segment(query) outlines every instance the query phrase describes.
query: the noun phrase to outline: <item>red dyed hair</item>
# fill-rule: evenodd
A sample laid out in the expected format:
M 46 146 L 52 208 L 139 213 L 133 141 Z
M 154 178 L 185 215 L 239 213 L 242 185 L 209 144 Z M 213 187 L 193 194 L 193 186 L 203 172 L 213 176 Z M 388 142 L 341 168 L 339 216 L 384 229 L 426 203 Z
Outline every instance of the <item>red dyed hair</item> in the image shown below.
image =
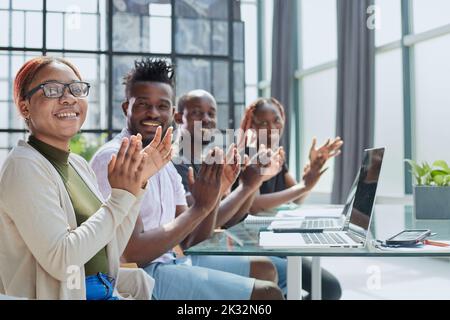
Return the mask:
M 23 100 L 29 89 L 30 85 L 39 71 L 46 66 L 50 64 L 55 62 L 64 64 L 71 68 L 79 79 L 81 80 L 81 76 L 77 68 L 73 64 L 66 60 L 62 58 L 46 56 L 41 56 L 32 59 L 24 63 L 24 64 L 20 69 L 17 74 L 14 81 L 14 100 L 17 106 L 19 101 Z
M 240 129 L 242 130 L 243 136 L 246 140 L 247 134 L 247 130 L 251 129 L 252 127 L 253 116 L 255 111 L 266 104 L 270 104 L 276 106 L 279 111 L 284 124 L 285 120 L 285 115 L 284 108 L 278 100 L 274 98 L 259 98 L 248 106 L 245 111 L 244 116 L 241 122 Z M 237 145 L 242 145 L 243 141 L 241 140 Z

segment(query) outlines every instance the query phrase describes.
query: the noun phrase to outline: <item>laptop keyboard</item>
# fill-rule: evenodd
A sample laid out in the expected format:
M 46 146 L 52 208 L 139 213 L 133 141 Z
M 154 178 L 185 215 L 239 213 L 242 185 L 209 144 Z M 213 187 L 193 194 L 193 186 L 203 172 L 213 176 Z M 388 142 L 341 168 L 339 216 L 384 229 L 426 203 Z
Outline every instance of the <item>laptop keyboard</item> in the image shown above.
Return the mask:
M 330 228 L 334 226 L 334 225 L 333 221 L 329 220 L 307 220 L 303 222 L 302 223 L 301 228 L 306 229 L 317 229 Z
M 339 234 L 335 233 L 303 233 L 302 236 L 306 244 L 342 244 L 346 243 L 342 237 Z

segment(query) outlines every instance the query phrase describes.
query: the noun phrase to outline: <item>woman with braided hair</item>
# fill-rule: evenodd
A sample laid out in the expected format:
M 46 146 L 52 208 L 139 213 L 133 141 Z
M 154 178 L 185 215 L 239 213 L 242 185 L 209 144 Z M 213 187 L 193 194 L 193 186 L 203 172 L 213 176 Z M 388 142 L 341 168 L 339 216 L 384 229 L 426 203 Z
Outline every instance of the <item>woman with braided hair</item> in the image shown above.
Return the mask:
M 265 210 L 274 208 L 282 204 L 289 202 L 301 203 L 306 197 L 317 183 L 322 175 L 328 169 L 324 167 L 328 160 L 340 154 L 340 149 L 343 144 L 343 142 L 339 136 L 334 139 L 328 139 L 322 147 L 316 148 L 316 138 L 314 138 L 310 149 L 309 158 L 309 163 L 305 166 L 302 178 L 303 181 L 299 183 L 295 179 L 289 172 L 286 164 L 284 164 L 280 172 L 275 176 L 261 185 L 260 190 L 260 195 L 256 196 L 251 208 L 250 213 L 256 213 Z M 239 144 L 244 145 L 248 148 L 263 144 L 270 148 L 274 149 L 278 147 L 279 139 L 283 133 L 286 122 L 284 108 L 280 102 L 274 98 L 260 98 L 248 106 L 245 112 L 240 128 L 244 132 L 243 139 Z M 280 153 L 284 158 L 284 151 Z

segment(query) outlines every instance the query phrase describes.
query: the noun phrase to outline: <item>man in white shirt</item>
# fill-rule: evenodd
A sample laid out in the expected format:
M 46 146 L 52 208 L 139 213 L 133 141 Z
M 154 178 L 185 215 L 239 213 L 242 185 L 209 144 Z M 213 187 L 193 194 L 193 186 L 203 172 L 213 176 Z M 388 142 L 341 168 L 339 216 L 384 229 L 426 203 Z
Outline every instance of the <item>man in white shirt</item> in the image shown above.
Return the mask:
M 168 163 L 155 175 L 149 179 L 146 193 L 137 223 L 123 258 L 129 262 L 134 262 L 145 269 L 155 280 L 155 287 L 153 293 L 155 299 L 282 299 L 282 293 L 273 281 L 250 278 L 251 265 L 239 258 L 228 257 L 203 260 L 187 257 L 177 258 L 172 249 L 178 245 L 185 248 L 207 239 L 215 228 L 217 209 L 224 186 L 224 181 L 222 174 L 224 165 L 213 164 L 209 165 L 203 164 L 192 188 L 193 205 L 188 208 L 181 179 L 172 163 Z M 110 189 L 107 178 L 107 165 L 111 156 L 117 152 L 122 138 L 131 134 L 141 133 L 144 145 L 149 143 L 155 135 L 168 130 L 174 116 L 173 67 L 163 60 L 144 59 L 135 63 L 135 67 L 125 78 L 127 100 L 121 105 L 127 118 L 127 128 L 111 141 L 106 144 L 96 153 L 91 161 L 91 165 L 96 173 L 100 188 L 105 197 L 109 196 Z M 276 270 L 270 263 L 267 276 L 276 279 Z M 209 156 L 223 156 L 222 151 L 216 148 Z

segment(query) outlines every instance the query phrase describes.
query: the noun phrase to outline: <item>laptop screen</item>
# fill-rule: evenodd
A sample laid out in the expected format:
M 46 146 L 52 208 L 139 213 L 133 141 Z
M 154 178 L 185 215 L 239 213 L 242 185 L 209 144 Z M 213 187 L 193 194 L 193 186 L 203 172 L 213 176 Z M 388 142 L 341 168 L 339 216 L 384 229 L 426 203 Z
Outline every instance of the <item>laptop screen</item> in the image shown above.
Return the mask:
M 355 232 L 361 237 L 366 238 L 369 228 L 375 200 L 379 177 L 380 174 L 385 148 L 378 148 L 376 149 L 371 149 L 365 150 L 362 164 L 359 173 L 357 187 L 351 208 L 349 230 Z

